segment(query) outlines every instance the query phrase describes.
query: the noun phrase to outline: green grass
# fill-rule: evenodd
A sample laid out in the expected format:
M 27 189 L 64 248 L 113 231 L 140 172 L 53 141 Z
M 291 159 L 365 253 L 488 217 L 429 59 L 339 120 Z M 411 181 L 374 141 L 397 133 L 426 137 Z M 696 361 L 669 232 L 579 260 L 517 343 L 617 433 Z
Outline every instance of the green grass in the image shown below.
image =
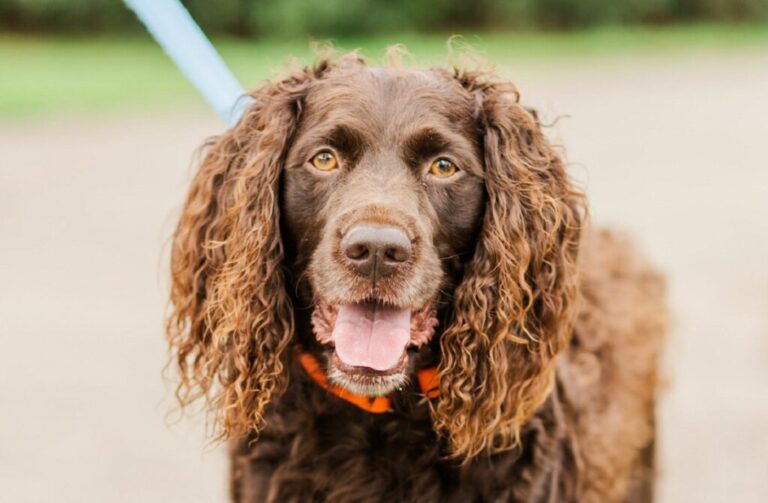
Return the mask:
M 87 113 L 118 108 L 151 109 L 199 103 L 196 92 L 149 37 L 119 38 L 58 38 L 7 36 L 0 36 L 0 120 L 69 112 Z M 740 26 L 695 25 L 660 29 L 636 28 L 614 28 L 571 33 L 486 33 L 464 37 L 480 54 L 501 66 L 528 62 L 542 64 L 602 57 L 662 56 L 683 52 L 730 52 L 765 49 L 768 39 L 768 26 Z M 291 55 L 304 64 L 312 59 L 308 41 L 246 40 L 215 40 L 217 47 L 245 87 L 252 87 L 280 71 Z M 401 34 L 366 38 L 333 40 L 340 49 L 361 48 L 364 55 L 380 60 L 385 48 L 394 43 L 404 43 L 414 56 L 414 61 L 421 64 L 446 63 L 446 34 L 421 35 Z

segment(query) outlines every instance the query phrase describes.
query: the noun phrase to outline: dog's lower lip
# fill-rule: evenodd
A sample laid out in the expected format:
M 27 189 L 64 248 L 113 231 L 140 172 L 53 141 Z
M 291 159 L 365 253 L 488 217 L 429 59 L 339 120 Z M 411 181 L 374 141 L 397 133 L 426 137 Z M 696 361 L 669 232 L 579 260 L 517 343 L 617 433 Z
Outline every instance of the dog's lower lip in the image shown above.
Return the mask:
M 334 350 L 331 356 L 331 364 L 338 370 L 347 374 L 365 377 L 381 377 L 394 375 L 404 372 L 407 365 L 408 356 L 407 351 L 404 351 L 400 359 L 396 365 L 389 369 L 381 371 L 366 367 L 348 365 L 341 360 Z

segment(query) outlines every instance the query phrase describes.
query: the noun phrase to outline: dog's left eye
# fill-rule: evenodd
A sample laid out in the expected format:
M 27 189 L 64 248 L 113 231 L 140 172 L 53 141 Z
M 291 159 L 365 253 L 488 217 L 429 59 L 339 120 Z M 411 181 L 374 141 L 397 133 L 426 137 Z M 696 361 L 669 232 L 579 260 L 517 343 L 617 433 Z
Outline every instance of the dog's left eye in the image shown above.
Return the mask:
M 324 171 L 330 171 L 335 169 L 338 167 L 338 163 L 336 157 L 332 152 L 326 151 L 322 151 L 314 156 L 311 160 L 311 164 L 317 169 Z
M 430 173 L 435 176 L 442 178 L 446 178 L 454 175 L 458 171 L 458 167 L 451 161 L 445 158 L 439 158 L 432 163 L 430 167 Z

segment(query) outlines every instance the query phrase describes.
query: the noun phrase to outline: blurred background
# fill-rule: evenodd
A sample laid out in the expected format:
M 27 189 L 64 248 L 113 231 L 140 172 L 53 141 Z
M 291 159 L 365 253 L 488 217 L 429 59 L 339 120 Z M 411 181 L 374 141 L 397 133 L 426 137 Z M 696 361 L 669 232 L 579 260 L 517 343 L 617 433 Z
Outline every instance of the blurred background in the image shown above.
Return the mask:
M 248 89 L 280 74 L 290 57 L 311 62 L 310 40 L 331 40 L 341 49 L 360 48 L 372 61 L 380 61 L 388 44 L 405 43 L 415 65 L 447 64 L 447 37 L 458 34 L 520 87 L 524 103 L 538 108 L 552 140 L 561 145 L 573 177 L 587 188 L 595 223 L 625 230 L 667 275 L 674 323 L 664 362 L 668 383 L 659 403 L 659 502 L 768 502 L 768 165 L 765 146 L 768 135 L 768 0 L 291 0 L 191 0 L 184 2 Z M 223 133 L 225 127 L 118 0 L 0 0 L 0 495 L 7 502 L 158 501 L 224 501 L 226 497 L 226 448 L 206 440 L 204 418 L 174 416 L 172 386 L 160 377 L 167 356 L 162 327 L 166 311 L 168 243 L 194 167 L 194 150 L 209 136 Z

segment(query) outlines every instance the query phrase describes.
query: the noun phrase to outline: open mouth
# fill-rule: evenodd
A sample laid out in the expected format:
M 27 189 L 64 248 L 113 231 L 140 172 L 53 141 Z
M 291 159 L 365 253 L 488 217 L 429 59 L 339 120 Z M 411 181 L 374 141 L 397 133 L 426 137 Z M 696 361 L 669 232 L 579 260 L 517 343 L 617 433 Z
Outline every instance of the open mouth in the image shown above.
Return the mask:
M 402 384 L 406 379 L 405 375 L 408 365 L 408 349 L 421 347 L 430 340 L 438 323 L 435 311 L 430 305 L 414 311 L 408 308 L 389 306 L 376 301 L 334 305 L 319 301 L 312 315 L 313 330 L 318 341 L 333 348 L 333 352 L 329 361 L 329 375 L 333 380 L 355 392 L 364 391 L 368 394 L 382 394 Z

